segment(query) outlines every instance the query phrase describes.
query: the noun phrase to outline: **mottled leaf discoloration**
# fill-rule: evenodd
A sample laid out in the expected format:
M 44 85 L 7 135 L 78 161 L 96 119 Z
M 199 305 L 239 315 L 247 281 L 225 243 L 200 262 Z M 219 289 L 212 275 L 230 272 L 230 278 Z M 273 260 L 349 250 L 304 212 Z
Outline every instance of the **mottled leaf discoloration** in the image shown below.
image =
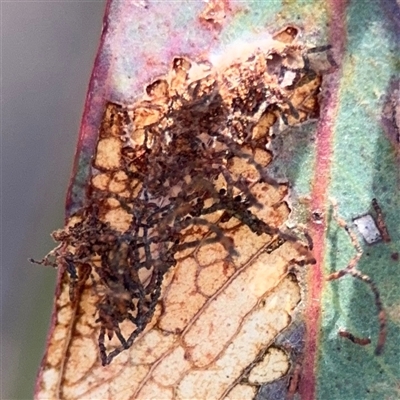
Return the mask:
M 284 227 L 290 212 L 285 200 L 289 190 L 288 185 L 275 183 L 265 172 L 273 154 L 268 150 L 270 128 L 278 122 L 293 125 L 318 116 L 318 95 L 322 78 L 316 62 L 310 62 L 307 51 L 296 39 L 297 29 L 290 27 L 261 45 L 239 49 L 212 64 L 179 57 L 174 59 L 169 73 L 148 85 L 142 98 L 130 106 L 108 103 L 100 129 L 85 206 L 72 217 L 65 228 L 53 234 L 60 244 L 52 254 L 57 265 L 65 271 L 57 302 L 57 319 L 44 362 L 41 392 L 67 399 L 88 398 L 146 399 L 151 398 L 231 398 L 287 373 L 290 359 L 269 348 L 278 334 L 289 325 L 300 296 L 299 285 L 290 273 L 293 266 L 313 263 L 310 248 Z M 273 356 L 281 359 L 275 378 L 270 376 L 268 361 Z

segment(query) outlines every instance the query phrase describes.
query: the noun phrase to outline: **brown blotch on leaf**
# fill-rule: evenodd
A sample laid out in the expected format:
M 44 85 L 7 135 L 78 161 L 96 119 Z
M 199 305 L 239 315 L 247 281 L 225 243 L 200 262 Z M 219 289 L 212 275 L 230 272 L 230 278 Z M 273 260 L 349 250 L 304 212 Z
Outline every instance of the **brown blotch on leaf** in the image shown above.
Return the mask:
M 266 167 L 273 158 L 266 146 L 270 140 L 270 130 L 277 121 L 293 125 L 316 116 L 321 78 L 319 71 L 307 68 L 302 61 L 308 49 L 289 40 L 295 31 L 290 28 L 278 43 L 279 36 L 265 49 L 257 48 L 250 54 L 246 47 L 237 59 L 222 58 L 213 65 L 177 57 L 172 61 L 170 72 L 147 85 L 143 98 L 128 106 L 107 102 L 92 165 L 92 174 L 85 205 L 55 237 L 61 243 L 50 255 L 64 270 L 63 285 L 57 303 L 58 310 L 69 310 L 70 323 L 56 324 L 58 337 L 68 338 L 64 346 L 72 350 L 51 365 L 63 365 L 70 374 L 68 359 L 77 360 L 83 358 L 84 350 L 75 345 L 75 336 L 90 329 L 89 339 L 98 346 L 102 366 L 109 365 L 109 372 L 124 365 L 129 370 L 129 390 L 133 398 L 166 397 L 169 385 L 173 385 L 178 395 L 185 398 L 215 398 L 231 391 L 245 368 L 254 361 L 262 346 L 268 348 L 278 333 L 289 325 L 293 311 L 300 300 L 299 286 L 288 275 L 293 265 L 308 265 L 314 260 L 308 248 L 292 234 L 281 231 L 291 211 L 285 201 L 290 186 L 273 182 L 266 174 Z M 218 361 L 218 365 L 234 366 L 229 377 L 219 375 L 218 394 L 207 392 L 209 386 L 207 368 Z M 74 383 L 64 385 L 63 397 L 71 399 L 88 377 L 82 373 Z M 303 65 L 290 71 L 285 66 L 286 53 L 293 59 L 292 65 Z M 272 75 L 267 61 L 279 56 L 282 62 L 275 62 Z M 249 349 L 245 356 L 232 351 L 241 348 Z M 158 363 L 153 372 L 147 367 L 157 359 Z

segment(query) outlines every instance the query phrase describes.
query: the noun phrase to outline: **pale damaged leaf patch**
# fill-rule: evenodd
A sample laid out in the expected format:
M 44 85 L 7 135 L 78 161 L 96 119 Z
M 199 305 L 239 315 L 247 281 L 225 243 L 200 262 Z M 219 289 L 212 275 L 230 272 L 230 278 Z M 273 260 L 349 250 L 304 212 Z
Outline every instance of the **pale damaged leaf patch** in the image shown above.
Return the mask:
M 73 216 L 66 227 L 53 235 L 61 244 L 51 254 L 64 273 L 56 300 L 55 320 L 38 384 L 37 398 L 90 399 L 219 399 L 252 398 L 259 386 L 284 376 L 290 370 L 290 356 L 272 345 L 277 335 L 290 324 L 295 309 L 301 299 L 299 284 L 291 271 L 294 266 L 311 264 L 313 259 L 307 246 L 285 227 L 290 211 L 286 201 L 288 185 L 275 183 L 264 171 L 273 157 L 268 149 L 270 130 L 278 120 L 293 125 L 318 115 L 318 96 L 321 80 L 318 69 L 308 58 L 307 50 L 296 41 L 297 29 L 288 29 L 256 47 L 236 48 L 233 56 L 202 62 L 179 58 L 173 59 L 171 72 L 148 85 L 144 97 L 132 106 L 107 103 L 94 157 L 86 207 Z

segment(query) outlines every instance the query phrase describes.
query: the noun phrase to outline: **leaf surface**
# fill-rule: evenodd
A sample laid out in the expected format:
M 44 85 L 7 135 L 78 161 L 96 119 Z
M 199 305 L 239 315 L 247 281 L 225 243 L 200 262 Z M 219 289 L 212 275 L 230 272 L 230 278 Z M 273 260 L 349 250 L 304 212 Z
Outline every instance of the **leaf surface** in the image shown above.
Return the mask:
M 258 44 L 288 25 L 301 26 L 301 44 L 309 48 L 332 43 L 337 70 L 324 76 L 320 118 L 317 124 L 310 123 L 280 131 L 275 140 L 266 139 L 276 114 L 251 122 L 253 138 L 265 140 L 270 146 L 245 149 L 282 184 L 250 184 L 250 191 L 263 208 L 252 207 L 253 216 L 274 228 L 260 232 L 242 217 L 233 216 L 225 222 L 222 209 L 206 215 L 205 222 L 184 229 L 181 243 L 197 243 L 173 255 L 177 263 L 166 272 L 154 315 L 130 346 L 103 368 L 99 354 L 99 305 L 105 302 L 104 283 L 99 260 L 90 259 L 91 269 L 85 279 L 79 278 L 71 288 L 71 275 L 66 274 L 67 264 L 61 265 L 52 326 L 48 346 L 37 381 L 36 398 L 129 398 L 266 398 L 293 394 L 297 385 L 288 381 L 289 373 L 300 379 L 299 392 L 302 399 L 396 398 L 400 373 L 395 348 L 399 337 L 398 290 L 393 284 L 398 268 L 399 221 L 398 129 L 396 125 L 398 104 L 398 69 L 395 25 L 388 20 L 388 7 L 375 3 L 331 1 L 322 7 L 320 2 L 268 2 L 268 7 L 256 2 L 125 2 L 109 1 L 105 18 L 105 26 L 88 97 L 67 205 L 67 227 L 82 226 L 87 230 L 93 229 L 86 214 L 79 214 L 94 193 L 113 192 L 113 196 L 99 205 L 99 222 L 109 224 L 114 232 L 124 233 L 132 222 L 130 206 L 114 198 L 127 190 L 132 197 L 136 189 L 120 175 L 120 160 L 111 158 L 119 144 L 105 128 L 104 110 L 108 101 L 128 105 L 135 104 L 132 118 L 137 127 L 135 141 L 160 117 L 139 104 L 147 86 L 147 94 L 157 98 L 161 86 L 148 85 L 168 75 L 174 58 L 183 56 L 198 65 L 207 60 L 214 64 L 237 57 L 242 42 Z M 349 277 L 327 283 L 325 277 L 345 267 L 356 252 L 346 233 L 332 217 L 332 201 L 337 202 L 339 215 L 348 222 L 371 211 L 371 198 L 377 198 L 383 210 L 391 242 L 383 242 L 366 249 L 357 267 L 376 281 L 388 318 L 388 337 L 382 357 L 373 355 L 379 325 L 374 300 L 369 287 Z M 244 175 L 256 181 L 264 176 L 241 154 L 225 168 L 236 179 Z M 112 321 L 104 322 L 103 342 L 106 347 L 103 358 L 122 346 Z M 307 229 L 314 242 L 313 257 L 304 241 L 290 239 L 280 231 L 281 226 Z M 371 337 L 372 345 L 361 347 L 337 335 L 342 327 L 360 337 Z M 301 332 L 304 319 L 306 330 L 297 348 L 289 329 L 280 337 L 290 323 Z M 132 334 L 132 324 L 124 319 L 118 323 L 125 338 Z M 307 104 L 299 89 L 292 99 L 298 109 Z M 301 283 L 289 272 L 295 264 L 307 265 L 299 273 Z M 190 97 L 191 112 L 200 113 L 203 106 Z M 139 279 L 146 288 L 154 270 Z M 219 176 L 212 190 L 226 189 Z M 219 91 L 225 104 L 229 103 L 229 91 Z M 220 76 L 229 76 L 224 67 L 219 67 Z M 67 240 L 73 255 L 77 244 Z M 124 304 L 118 285 L 119 300 L 111 304 Z M 187 187 L 194 192 L 197 183 L 190 182 Z M 184 89 L 179 96 L 183 99 L 190 93 Z M 242 70 L 240 80 L 247 86 Z M 215 227 L 225 232 L 221 237 Z

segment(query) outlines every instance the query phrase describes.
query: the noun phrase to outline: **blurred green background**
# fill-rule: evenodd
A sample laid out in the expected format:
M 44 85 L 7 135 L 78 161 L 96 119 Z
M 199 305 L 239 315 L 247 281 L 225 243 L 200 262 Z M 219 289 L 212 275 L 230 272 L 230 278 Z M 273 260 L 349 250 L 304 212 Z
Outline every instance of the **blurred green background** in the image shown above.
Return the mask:
M 1 346 L 1 399 L 32 399 L 35 376 L 43 353 L 54 293 L 56 271 L 49 268 L 30 264 L 27 259 L 31 257 L 39 259 L 55 246 L 49 234 L 54 230 L 63 226 L 65 195 L 72 167 L 75 146 L 89 80 L 101 32 L 105 0 L 72 2 L 56 1 L 1 2 L 2 48 L 2 146 L 2 197 Z

